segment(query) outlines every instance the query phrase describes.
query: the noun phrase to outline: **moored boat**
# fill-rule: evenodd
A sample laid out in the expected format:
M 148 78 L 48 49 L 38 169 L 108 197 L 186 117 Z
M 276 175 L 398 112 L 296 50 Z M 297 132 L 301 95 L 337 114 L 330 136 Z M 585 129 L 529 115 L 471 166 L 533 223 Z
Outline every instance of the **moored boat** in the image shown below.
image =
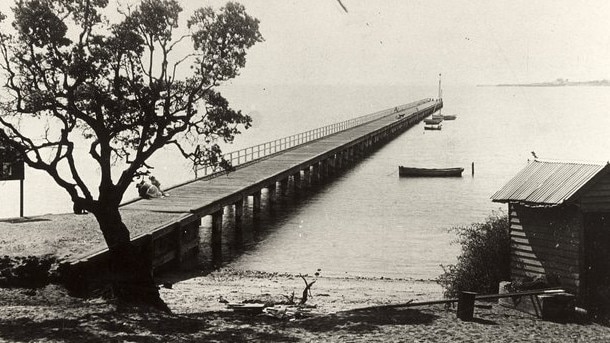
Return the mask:
M 465 168 L 423 168 L 407 167 L 399 166 L 399 176 L 402 177 L 460 177 Z
M 442 128 L 442 124 L 438 123 L 439 124 L 433 124 L 424 126 L 424 129 L 427 130 L 441 130 Z
M 455 120 L 457 116 L 455 115 L 443 115 L 443 119 L 446 120 Z
M 434 124 L 438 124 L 442 122 L 442 119 L 428 118 L 427 118 L 423 120 L 425 124 L 429 124 L 430 125 Z

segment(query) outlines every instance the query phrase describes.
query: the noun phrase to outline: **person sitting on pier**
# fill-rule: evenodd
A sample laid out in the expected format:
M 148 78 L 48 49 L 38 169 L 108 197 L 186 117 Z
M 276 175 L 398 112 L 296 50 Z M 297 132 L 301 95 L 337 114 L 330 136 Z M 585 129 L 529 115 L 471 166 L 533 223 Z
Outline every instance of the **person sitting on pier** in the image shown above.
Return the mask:
M 143 198 L 146 199 L 163 197 L 163 195 L 161 191 L 154 185 L 151 185 L 143 180 L 135 186 L 138 190 L 138 194 Z
M 151 175 L 149 178 L 150 181 L 153 186 L 154 186 L 161 192 L 162 196 L 169 196 L 169 194 L 164 192 L 161 188 L 160 182 L 153 176 Z

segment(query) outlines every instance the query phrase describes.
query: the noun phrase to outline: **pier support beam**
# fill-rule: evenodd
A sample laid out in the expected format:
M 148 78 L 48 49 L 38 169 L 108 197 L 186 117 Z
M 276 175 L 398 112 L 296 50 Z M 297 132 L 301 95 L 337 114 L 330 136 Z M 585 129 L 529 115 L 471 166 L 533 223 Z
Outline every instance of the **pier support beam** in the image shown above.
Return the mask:
M 274 182 L 267 187 L 268 191 L 268 200 L 270 204 L 274 202 L 274 197 L 276 196 L 277 184 Z
M 330 161 L 331 160 L 327 159 L 322 162 L 322 172 L 323 176 L 325 179 L 329 177 L 330 173 Z
M 310 168 L 305 168 L 303 171 L 303 177 L 302 181 L 306 187 L 310 185 L 311 183 L 310 176 L 311 178 L 310 172 Z
M 235 222 L 234 233 L 235 245 L 239 247 L 244 245 L 243 244 L 243 199 L 234 204 L 234 217 L 235 215 L 234 222 Z
M 302 181 L 301 177 L 301 173 L 299 170 L 297 173 L 293 174 L 293 182 L 294 190 L 296 191 L 302 188 L 302 184 L 301 186 Z
M 312 172 L 311 179 L 312 183 L 317 183 L 320 179 L 320 167 L 319 163 L 316 163 L 311 166 L 312 170 Z
M 334 155 L 332 155 L 327 159 L 329 171 L 328 169 L 328 175 L 334 175 L 336 172 L 336 156 Z
M 254 216 L 258 216 L 260 214 L 261 210 L 261 191 L 259 190 L 252 195 L 253 197 L 253 208 L 252 212 Z
M 279 185 L 280 183 L 280 191 L 282 195 L 287 195 L 288 193 L 288 189 L 289 181 L 287 177 L 286 179 L 284 179 L 280 180 Z
M 212 262 L 216 267 L 222 263 L 222 227 L 223 209 L 220 210 L 212 214 L 212 233 L 211 237 L 212 249 Z

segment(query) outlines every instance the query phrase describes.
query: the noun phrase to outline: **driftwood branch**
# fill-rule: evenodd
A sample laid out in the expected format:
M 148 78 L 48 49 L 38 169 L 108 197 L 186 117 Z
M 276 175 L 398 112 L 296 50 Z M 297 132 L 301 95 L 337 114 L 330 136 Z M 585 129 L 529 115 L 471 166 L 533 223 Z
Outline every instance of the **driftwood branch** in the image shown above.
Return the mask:
M 316 280 L 311 281 L 313 282 L 308 283 L 304 276 L 300 274 L 299 275 L 303 280 L 305 284 L 305 289 L 304 287 L 302 298 L 299 304 L 302 305 L 304 305 L 308 299 L 308 296 L 312 297 L 311 290 L 310 290 L 312 286 L 316 281 Z

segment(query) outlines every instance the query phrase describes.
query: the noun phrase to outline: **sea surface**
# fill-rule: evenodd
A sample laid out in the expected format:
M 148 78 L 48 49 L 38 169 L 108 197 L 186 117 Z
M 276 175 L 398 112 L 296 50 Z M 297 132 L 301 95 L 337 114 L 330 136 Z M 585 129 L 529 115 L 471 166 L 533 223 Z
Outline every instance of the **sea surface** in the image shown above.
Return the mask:
M 490 197 L 533 158 L 532 152 L 544 159 L 587 161 L 610 161 L 610 87 L 483 87 L 450 85 L 443 88 L 444 114 L 457 114 L 457 120 L 444 122 L 442 131 L 424 131 L 422 124 L 415 126 L 335 178 L 297 196 L 289 194 L 270 208 L 266 208 L 260 221 L 246 223 L 246 250 L 237 249 L 230 245 L 225 247 L 226 257 L 233 267 L 274 272 L 312 273 L 321 268 L 323 275 L 344 276 L 381 276 L 397 278 L 433 279 L 442 273 L 441 265 L 454 263 L 459 252 L 451 228 L 485 220 L 492 212 L 505 210 L 507 205 L 491 202 Z M 436 84 L 425 86 L 225 86 L 222 91 L 234 107 L 252 115 L 255 125 L 239 137 L 233 145 L 224 148 L 227 152 L 420 99 L 436 96 Z M 71 206 L 68 197 L 43 174 L 27 169 L 25 185 L 25 215 L 70 212 Z M 154 175 L 168 186 L 194 177 L 189 165 L 168 148 L 152 161 Z M 465 167 L 463 178 L 418 179 L 398 178 L 398 165 L 426 167 Z M 13 217 L 19 214 L 19 183 L 15 181 L 0 182 L 0 217 Z M 207 237 L 210 222 L 205 220 L 201 236 Z M 98 174 L 94 167 L 84 172 L 92 179 Z M 135 186 L 124 199 L 135 197 Z M 87 149 L 81 146 L 84 161 Z M 230 232 L 228 219 L 225 232 Z M 471 176 L 472 162 L 475 170 Z

